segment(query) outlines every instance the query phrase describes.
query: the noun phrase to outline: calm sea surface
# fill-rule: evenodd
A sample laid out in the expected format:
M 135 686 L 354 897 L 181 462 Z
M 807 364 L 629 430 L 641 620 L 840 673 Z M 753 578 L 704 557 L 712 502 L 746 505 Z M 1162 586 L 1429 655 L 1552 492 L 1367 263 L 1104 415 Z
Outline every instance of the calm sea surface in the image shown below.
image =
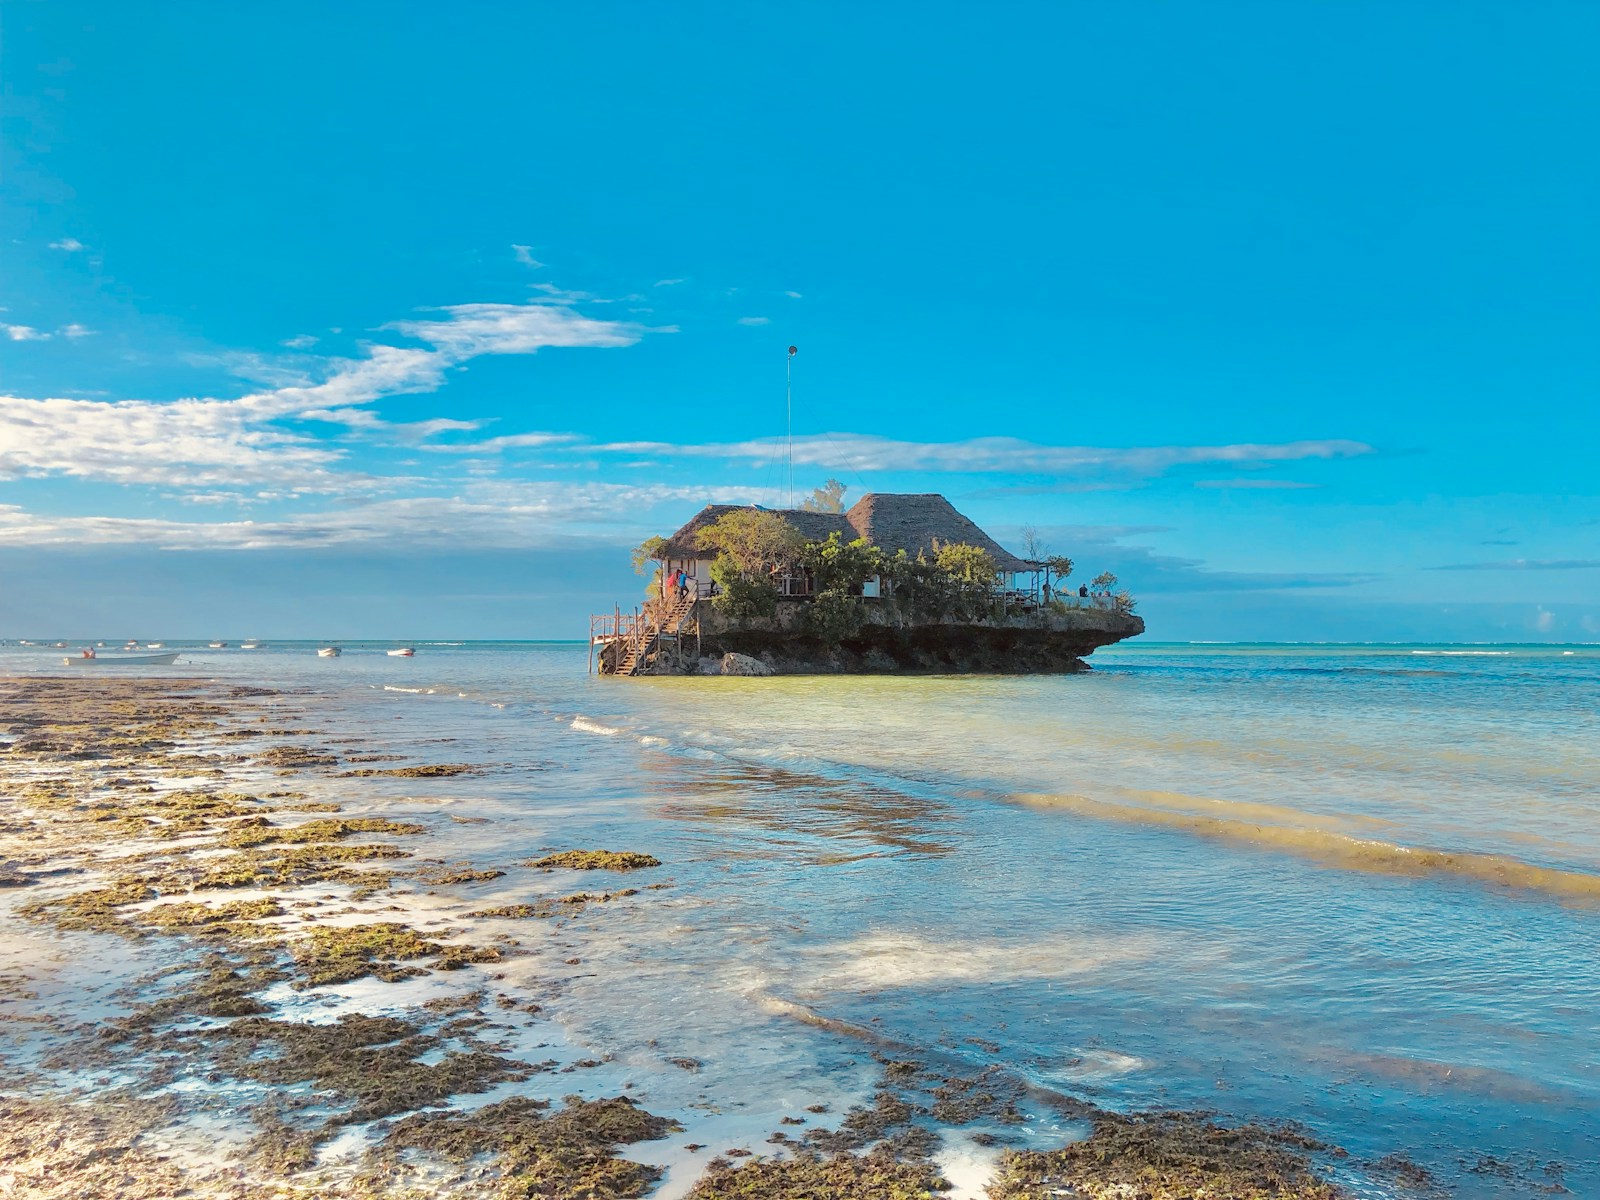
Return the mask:
M 597 845 L 655 853 L 675 888 L 584 935 L 586 961 L 556 1011 L 571 1038 L 611 1054 L 655 1110 L 712 1111 L 754 1124 L 803 1102 L 869 1090 L 874 1069 L 860 1042 L 794 1015 L 851 1023 L 975 1069 L 998 1061 L 1038 1083 L 1117 1107 L 1178 1106 L 1301 1120 L 1360 1159 L 1401 1151 L 1438 1173 L 1461 1196 L 1521 1196 L 1560 1178 L 1574 1194 L 1600 1196 L 1600 646 L 1133 646 L 1095 654 L 1092 675 L 1042 678 L 834 678 L 615 680 L 588 678 L 582 644 L 420 644 L 412 661 L 347 642 L 344 658 L 319 661 L 307 645 L 190 651 L 175 672 L 309 689 L 329 731 L 450 761 L 499 762 L 505 770 L 452 783 L 451 811 L 490 819 L 447 829 L 431 853 L 492 865 L 542 848 Z M 59 651 L 0 648 L 0 673 L 60 672 Z M 699 1075 L 648 1067 L 667 1052 L 703 1060 Z M 1025 1136 L 1045 1143 L 1062 1134 L 1041 1120 Z

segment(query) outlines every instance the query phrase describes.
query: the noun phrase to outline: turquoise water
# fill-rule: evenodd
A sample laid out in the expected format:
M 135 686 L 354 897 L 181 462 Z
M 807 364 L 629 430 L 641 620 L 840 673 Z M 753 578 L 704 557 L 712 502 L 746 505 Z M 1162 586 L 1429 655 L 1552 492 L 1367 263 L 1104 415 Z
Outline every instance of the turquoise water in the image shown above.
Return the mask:
M 1600 1195 L 1600 646 L 1129 646 L 1096 655 L 1090 676 L 604 680 L 587 677 L 582 644 L 421 644 L 411 661 L 348 643 L 343 659 L 317 660 L 306 645 L 188 653 L 177 671 L 312 689 L 331 730 L 412 749 L 449 738 L 448 760 L 501 762 L 506 770 L 461 785 L 452 811 L 489 815 L 490 824 L 441 827 L 440 856 L 509 861 L 545 847 L 598 844 L 657 853 L 675 886 L 660 901 L 571 932 L 596 970 L 570 979 L 553 1010 L 574 1037 L 619 1058 L 652 1107 L 714 1105 L 751 1119 L 871 1084 L 870 1044 L 793 1018 L 797 1008 L 975 1068 L 998 1062 L 1040 1084 L 1120 1107 L 1201 1106 L 1239 1117 L 1294 1117 L 1352 1152 L 1350 1180 L 1371 1196 L 1391 1193 L 1355 1164 L 1398 1151 L 1429 1167 L 1460 1196 L 1519 1196 L 1560 1179 L 1577 1195 Z M 0 648 L 0 672 L 47 670 L 61 652 Z M 699 1076 L 648 1069 L 660 1054 L 690 1054 L 706 1063 Z M 1067 1133 L 1041 1117 L 1022 1136 L 1044 1144 Z

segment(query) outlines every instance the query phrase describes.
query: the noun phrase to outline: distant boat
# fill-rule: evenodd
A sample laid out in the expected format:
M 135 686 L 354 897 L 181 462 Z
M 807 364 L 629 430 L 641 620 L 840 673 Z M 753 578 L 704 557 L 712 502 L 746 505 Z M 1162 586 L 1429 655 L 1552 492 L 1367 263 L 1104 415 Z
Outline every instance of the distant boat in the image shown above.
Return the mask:
M 245 650 L 253 650 L 261 648 L 259 644 L 256 640 L 250 640 L 242 643 L 241 642 L 240 649 Z
M 153 666 L 172 665 L 178 657 L 179 652 L 173 651 L 162 654 L 146 655 L 123 655 L 108 657 L 84 655 L 63 657 L 63 663 L 68 666 Z
M 164 642 L 149 642 L 146 646 L 147 649 L 160 649 L 164 648 Z
M 339 657 L 342 652 L 341 648 L 336 646 L 326 646 L 318 649 L 316 653 L 319 657 L 330 658 Z
M 415 654 L 415 649 L 411 647 L 402 647 L 404 648 L 391 649 L 386 652 L 388 656 L 395 657 L 413 657 Z
M 208 643 L 209 648 L 228 648 L 228 642 L 219 640 Z
M 53 644 L 55 648 L 68 648 L 69 643 L 63 641 L 59 641 Z

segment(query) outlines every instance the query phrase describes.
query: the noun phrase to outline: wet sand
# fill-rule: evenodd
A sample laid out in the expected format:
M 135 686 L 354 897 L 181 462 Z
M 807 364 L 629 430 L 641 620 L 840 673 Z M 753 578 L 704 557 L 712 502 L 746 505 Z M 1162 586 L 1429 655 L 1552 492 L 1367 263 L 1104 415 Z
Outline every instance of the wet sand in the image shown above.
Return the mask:
M 1006 1199 L 1053 1195 L 1335 1198 L 1344 1155 L 1289 1126 L 1223 1126 L 1198 1113 L 1113 1113 L 990 1067 L 976 1076 L 927 1047 L 897 1043 L 795 1006 L 794 1020 L 826 1030 L 873 1068 L 880 1081 L 870 1102 L 852 1105 L 845 1086 L 735 1143 L 701 1141 L 727 1130 L 691 1111 L 652 1111 L 648 1072 L 609 1091 L 585 1086 L 604 1053 L 571 1042 L 550 1015 L 562 992 L 550 966 L 582 962 L 584 933 L 673 891 L 672 867 L 641 846 L 568 845 L 510 867 L 428 857 L 438 822 L 473 822 L 471 812 L 428 805 L 429 792 L 497 764 L 400 758 L 325 735 L 311 695 L 190 680 L 39 679 L 0 682 L 0 903 L 9 919 L 0 946 L 0 1195 L 73 1196 L 633 1197 L 657 1193 L 667 1171 L 691 1197 L 926 1196 L 951 1191 L 955 1145 L 977 1164 L 957 1191 Z M 1044 1149 L 1008 1147 L 1006 1132 L 1045 1110 L 1073 1122 L 1085 1140 Z M 1425 1174 L 1401 1160 L 1364 1166 L 1402 1188 L 1428 1188 Z M 491 878 L 514 884 L 519 901 L 478 908 L 468 889 Z

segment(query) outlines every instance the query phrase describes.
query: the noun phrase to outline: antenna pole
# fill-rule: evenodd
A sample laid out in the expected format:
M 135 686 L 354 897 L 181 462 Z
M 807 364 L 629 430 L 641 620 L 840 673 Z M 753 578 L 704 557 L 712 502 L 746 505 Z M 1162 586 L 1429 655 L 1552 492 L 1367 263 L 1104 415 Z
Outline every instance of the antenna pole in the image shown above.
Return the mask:
M 792 363 L 797 350 L 796 346 L 791 345 L 788 349 L 786 364 L 786 451 L 788 470 L 788 506 L 791 510 L 794 506 L 794 476 L 792 418 Z

